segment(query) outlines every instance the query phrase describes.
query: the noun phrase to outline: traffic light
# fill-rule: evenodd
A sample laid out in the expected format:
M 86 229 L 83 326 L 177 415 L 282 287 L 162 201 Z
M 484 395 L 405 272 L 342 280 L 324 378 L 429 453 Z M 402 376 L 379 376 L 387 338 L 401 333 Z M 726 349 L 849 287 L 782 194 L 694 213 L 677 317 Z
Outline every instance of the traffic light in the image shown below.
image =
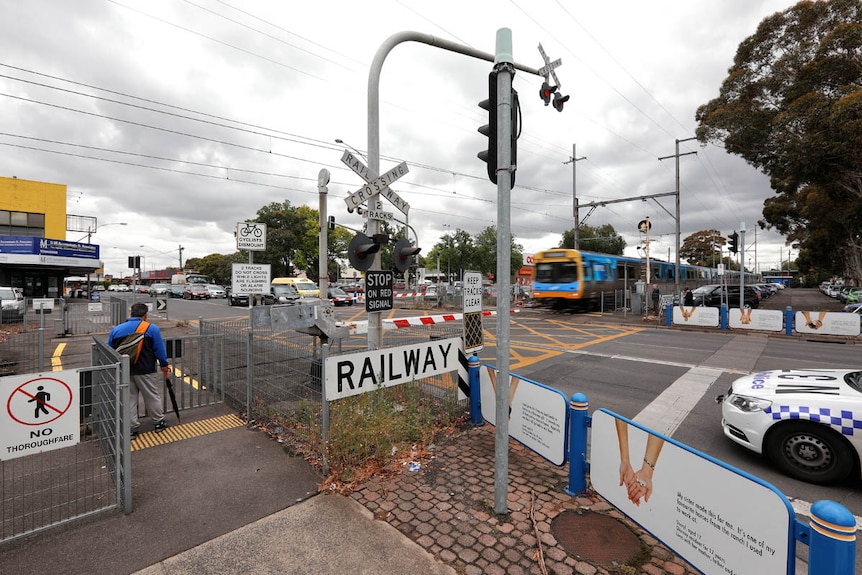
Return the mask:
M 488 124 L 482 126 L 477 130 L 488 138 L 488 148 L 478 154 L 479 159 L 486 162 L 489 180 L 493 183 L 497 184 L 497 169 L 498 165 L 497 156 L 497 71 L 492 71 L 489 75 L 489 98 L 479 103 L 480 107 L 488 112 Z M 511 130 L 510 135 L 511 151 L 510 166 L 517 166 L 518 106 L 518 92 L 511 88 Z M 515 169 L 510 170 L 512 187 L 515 183 Z
M 348 258 L 351 264 L 356 270 L 363 271 L 367 271 L 373 263 L 374 255 L 380 250 L 381 244 L 389 241 L 389 236 L 385 234 L 375 234 L 372 239 L 362 233 L 357 233 L 350 242 L 348 248 Z
M 329 216 L 328 219 L 328 230 L 330 231 L 335 230 L 336 225 L 335 222 L 335 217 L 333 216 Z
M 734 231 L 733 233 L 728 236 L 728 241 L 729 251 L 734 254 L 738 253 L 738 233 Z
M 489 74 L 488 83 L 488 99 L 484 100 L 479 103 L 480 107 L 488 112 L 488 124 L 479 127 L 478 131 L 483 135 L 487 137 L 487 149 L 478 153 L 478 157 L 487 164 L 487 171 L 490 181 L 497 184 L 497 120 L 497 71 L 493 71 Z
M 563 96 L 557 91 L 554 95 L 553 106 L 557 111 L 562 112 L 564 103 L 570 99 L 570 95 Z
M 129 256 L 128 259 L 128 267 L 131 269 L 140 269 L 140 265 L 141 257 L 139 256 Z
M 545 106 L 548 106 L 550 102 L 552 94 L 554 94 L 557 90 L 557 86 L 551 86 L 546 80 L 542 85 L 540 92 L 540 96 L 543 101 Z
M 413 246 L 409 240 L 405 238 L 401 238 L 396 242 L 393 253 L 394 264 L 397 270 L 404 272 L 410 267 L 413 256 L 417 255 L 421 250 L 421 248 Z

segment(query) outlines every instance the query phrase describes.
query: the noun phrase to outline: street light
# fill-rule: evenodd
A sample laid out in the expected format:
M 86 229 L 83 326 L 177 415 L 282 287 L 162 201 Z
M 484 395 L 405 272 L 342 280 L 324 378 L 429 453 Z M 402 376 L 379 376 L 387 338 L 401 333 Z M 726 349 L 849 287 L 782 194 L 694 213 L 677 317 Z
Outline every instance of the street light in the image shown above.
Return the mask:
M 88 231 L 87 235 L 76 241 L 81 242 L 86 236 L 88 245 L 91 241 L 91 235 L 97 232 L 99 225 L 97 224 L 92 228 L 88 226 Z M 88 271 L 87 276 L 87 296 L 89 300 L 92 297 L 90 273 Z M 126 226 L 128 222 L 114 222 L 110 223 L 104 224 L 100 227 L 104 227 L 112 225 L 119 225 Z
M 347 147 L 354 152 L 363 158 L 366 162 L 367 164 L 368 160 L 364 154 L 363 154 L 358 150 L 356 148 L 345 142 L 341 139 L 337 137 L 334 141 L 339 144 L 343 145 Z

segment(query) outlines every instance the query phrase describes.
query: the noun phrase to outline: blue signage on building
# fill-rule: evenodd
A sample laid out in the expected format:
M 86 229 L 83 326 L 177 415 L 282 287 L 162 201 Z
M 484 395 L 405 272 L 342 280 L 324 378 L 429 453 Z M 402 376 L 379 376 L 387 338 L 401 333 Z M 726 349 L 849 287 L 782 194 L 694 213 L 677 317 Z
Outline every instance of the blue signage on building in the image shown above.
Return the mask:
M 84 258 L 98 260 L 100 246 L 98 245 L 35 237 L 17 236 L 0 236 L 0 253 L 5 254 L 34 255 Z

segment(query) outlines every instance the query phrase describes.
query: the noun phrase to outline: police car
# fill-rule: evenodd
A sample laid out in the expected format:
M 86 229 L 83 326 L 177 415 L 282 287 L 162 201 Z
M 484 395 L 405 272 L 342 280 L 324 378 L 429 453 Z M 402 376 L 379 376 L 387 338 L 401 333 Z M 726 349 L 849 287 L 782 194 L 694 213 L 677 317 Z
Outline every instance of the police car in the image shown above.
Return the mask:
M 820 484 L 834 483 L 852 477 L 860 478 L 860 460 L 862 452 L 862 370 L 811 369 L 765 371 L 737 379 L 726 394 L 717 398 L 722 403 L 722 428 L 727 437 L 750 450 L 767 456 L 786 474 L 804 481 Z

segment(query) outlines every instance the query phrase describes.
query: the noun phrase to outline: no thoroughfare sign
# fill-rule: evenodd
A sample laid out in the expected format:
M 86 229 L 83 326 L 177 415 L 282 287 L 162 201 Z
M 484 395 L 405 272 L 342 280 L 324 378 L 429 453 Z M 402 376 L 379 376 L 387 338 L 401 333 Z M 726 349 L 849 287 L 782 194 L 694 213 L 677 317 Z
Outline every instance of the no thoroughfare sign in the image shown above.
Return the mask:
M 80 411 L 78 391 L 80 385 L 79 370 L 68 370 L 53 373 L 50 377 L 33 374 L 0 378 L 0 397 L 4 408 L 0 414 L 0 460 L 6 460 L 31 454 L 76 445 L 79 441 Z

